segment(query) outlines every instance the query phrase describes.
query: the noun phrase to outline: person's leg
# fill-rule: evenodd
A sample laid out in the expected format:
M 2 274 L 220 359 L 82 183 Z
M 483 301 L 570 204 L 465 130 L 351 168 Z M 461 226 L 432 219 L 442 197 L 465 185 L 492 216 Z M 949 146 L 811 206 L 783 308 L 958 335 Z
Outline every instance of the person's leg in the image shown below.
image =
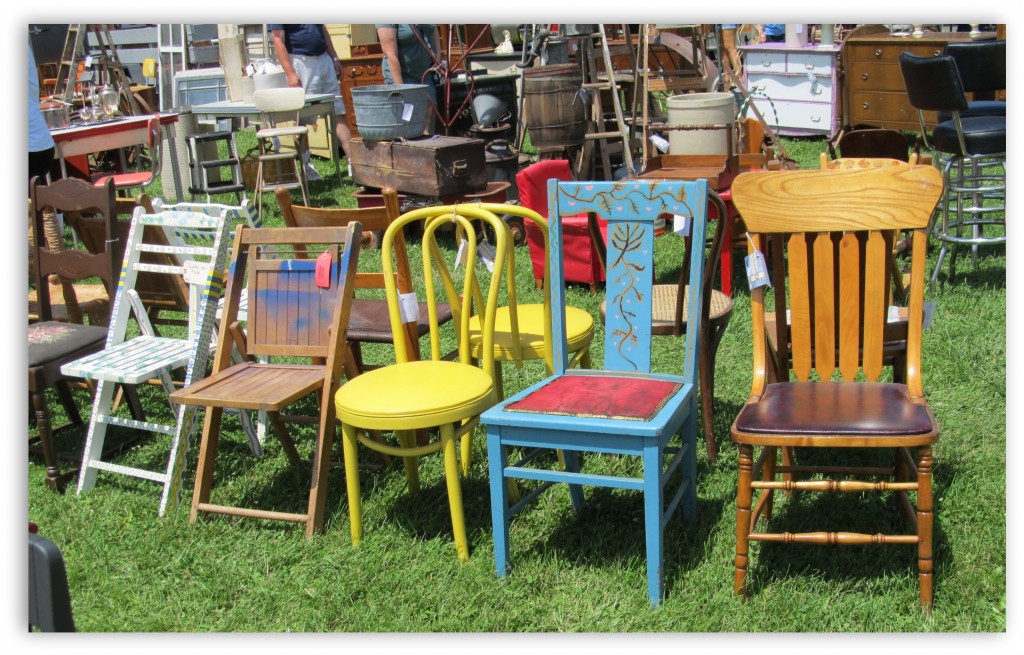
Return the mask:
M 344 152 L 347 163 L 350 156 L 351 150 L 350 142 L 351 133 L 346 120 L 346 111 L 337 74 L 334 67 L 333 60 L 326 54 L 316 58 L 315 63 L 307 61 L 310 71 L 308 82 L 304 81 L 304 86 L 307 94 L 334 94 L 335 130 L 335 135 Z
M 50 171 L 54 156 L 55 150 L 53 146 L 44 150 L 28 153 L 28 178 L 47 175 Z

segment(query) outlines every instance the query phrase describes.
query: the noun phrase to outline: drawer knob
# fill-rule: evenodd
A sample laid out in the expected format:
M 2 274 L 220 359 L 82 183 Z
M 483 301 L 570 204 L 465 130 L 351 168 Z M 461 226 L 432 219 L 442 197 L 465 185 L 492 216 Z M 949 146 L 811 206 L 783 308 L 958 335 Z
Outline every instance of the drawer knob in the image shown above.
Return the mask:
M 861 74 L 861 79 L 866 81 L 867 80 L 869 79 L 869 74 L 866 72 L 865 72 Z
M 765 68 L 771 67 L 772 63 L 770 60 L 764 60 L 761 65 Z
M 814 69 L 814 65 L 810 63 L 806 63 L 804 67 L 808 70 L 812 70 Z
M 939 50 L 936 50 L 933 52 L 933 56 L 940 56 L 942 53 L 943 52 Z
M 864 102 L 862 106 L 865 110 L 869 109 L 869 104 L 868 102 Z
M 812 117 L 811 120 L 814 123 L 820 123 L 821 121 L 821 117 L 819 116 L 814 116 L 816 117 Z
M 877 57 L 881 57 L 882 53 L 883 52 L 879 49 L 877 49 L 874 51 L 874 55 Z

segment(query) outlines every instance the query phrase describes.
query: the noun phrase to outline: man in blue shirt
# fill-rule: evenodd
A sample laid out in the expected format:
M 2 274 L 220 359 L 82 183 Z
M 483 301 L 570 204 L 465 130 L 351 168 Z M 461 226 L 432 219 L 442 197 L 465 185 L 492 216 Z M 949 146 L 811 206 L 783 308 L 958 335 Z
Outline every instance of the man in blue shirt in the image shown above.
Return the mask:
M 350 144 L 351 134 L 344 116 L 345 112 L 339 81 L 342 67 L 325 26 L 321 24 L 268 24 L 267 28 L 272 34 L 274 47 L 278 60 L 285 73 L 288 85 L 292 87 L 302 87 L 307 95 L 329 93 L 334 94 L 334 110 L 336 117 L 336 135 L 347 157 L 351 151 Z M 309 162 L 310 153 L 304 136 L 301 146 L 308 180 L 316 181 L 322 177 Z
M 766 42 L 785 42 L 785 24 L 763 24 L 763 33 Z

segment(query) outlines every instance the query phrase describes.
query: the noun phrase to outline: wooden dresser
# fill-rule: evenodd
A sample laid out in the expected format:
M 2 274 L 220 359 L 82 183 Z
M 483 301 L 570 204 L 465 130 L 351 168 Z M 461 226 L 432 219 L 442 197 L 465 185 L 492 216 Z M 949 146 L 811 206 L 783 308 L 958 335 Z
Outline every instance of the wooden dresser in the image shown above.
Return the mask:
M 352 102 L 351 88 L 370 85 L 384 85 L 384 79 L 381 66 L 383 58 L 381 47 L 379 43 L 363 45 L 356 45 L 351 47 L 351 57 L 341 59 L 342 67 L 341 90 L 346 109 L 345 118 L 353 136 L 358 136 L 354 108 Z
M 863 125 L 891 129 L 915 131 L 920 129 L 916 110 L 909 104 L 898 60 L 900 53 L 907 51 L 922 56 L 942 55 L 946 44 L 952 41 L 972 41 L 967 32 L 926 32 L 923 37 L 893 36 L 882 26 L 867 26 L 853 32 L 844 42 L 842 51 L 844 124 L 851 126 Z M 925 112 L 926 125 L 930 128 L 936 124 L 936 112 Z M 994 39 L 996 33 L 983 33 L 978 39 Z
M 789 47 L 782 43 L 763 43 L 738 47 L 744 62 L 745 83 L 757 108 L 767 123 L 777 128 L 779 134 L 790 136 L 803 135 L 821 135 L 834 136 L 838 130 L 840 121 L 838 66 L 839 46 L 823 46 Z

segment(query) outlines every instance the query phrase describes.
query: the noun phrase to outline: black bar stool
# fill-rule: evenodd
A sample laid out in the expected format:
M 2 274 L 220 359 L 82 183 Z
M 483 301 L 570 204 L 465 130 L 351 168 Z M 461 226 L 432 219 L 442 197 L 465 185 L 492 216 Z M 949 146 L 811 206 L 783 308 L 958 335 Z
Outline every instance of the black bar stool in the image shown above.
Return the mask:
M 942 163 L 945 185 L 944 198 L 931 227 L 932 235 L 942 243 L 931 284 L 936 283 L 945 255 L 950 252 L 950 280 L 955 276 L 956 245 L 976 246 L 1005 243 L 1005 188 L 1006 117 L 992 115 L 968 116 L 962 115 L 969 107 L 956 62 L 952 56 L 921 57 L 904 51 L 898 58 L 911 105 L 917 109 L 925 145 L 946 156 Z M 951 118 L 936 124 L 929 141 L 923 111 L 948 112 Z M 984 225 L 999 225 L 999 234 L 984 235 Z M 993 173 L 980 174 L 982 166 Z M 966 227 L 970 234 L 963 234 Z

